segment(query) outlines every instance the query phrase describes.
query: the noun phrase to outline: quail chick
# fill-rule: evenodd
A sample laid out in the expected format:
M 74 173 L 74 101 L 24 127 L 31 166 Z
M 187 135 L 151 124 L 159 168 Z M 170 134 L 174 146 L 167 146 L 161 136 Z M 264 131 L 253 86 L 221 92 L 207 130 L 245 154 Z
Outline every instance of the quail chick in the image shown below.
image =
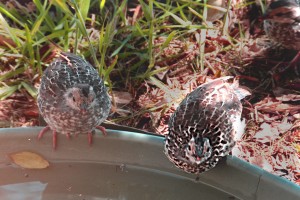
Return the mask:
M 172 162 L 179 168 L 189 173 L 193 173 L 198 174 L 206 171 L 216 166 L 220 159 L 230 153 L 235 143 L 235 139 L 239 137 L 244 132 L 245 122 L 241 121 L 242 105 L 240 100 L 251 93 L 244 89 L 240 88 L 236 80 L 231 84 L 226 81 L 229 77 L 223 77 L 204 84 L 192 91 L 180 104 L 169 120 L 169 132 L 166 136 L 165 145 L 165 153 L 171 162 Z
M 106 133 L 105 128 L 99 125 L 108 117 L 111 106 L 111 101 L 103 81 L 100 77 L 95 69 L 85 60 L 79 56 L 69 53 L 60 53 L 57 59 L 51 63 L 44 72 L 42 77 L 37 100 L 40 113 L 48 125 L 39 133 L 38 138 L 40 139 L 47 130 L 51 129 L 53 133 L 53 148 L 56 148 L 57 132 L 68 136 L 75 134 L 88 134 L 88 138 L 90 145 L 92 142 L 92 134 L 96 128 L 101 130 L 105 135 Z
M 300 6 L 298 0 L 278 0 L 280 1 L 275 1 L 270 4 L 267 9 L 263 17 L 264 21 L 264 29 L 269 38 L 275 42 L 283 46 L 284 48 L 298 51 L 298 53 L 295 57 L 290 63 L 287 68 L 293 65 L 297 72 L 297 63 L 300 57 Z
M 225 12 L 224 11 L 216 10 L 218 9 L 208 8 L 207 11 L 207 18 L 206 20 L 210 22 L 214 22 L 214 21 L 218 20 L 224 16 Z M 226 8 L 226 4 L 229 3 L 225 0 L 208 0 L 207 3 L 209 5 L 221 8 Z

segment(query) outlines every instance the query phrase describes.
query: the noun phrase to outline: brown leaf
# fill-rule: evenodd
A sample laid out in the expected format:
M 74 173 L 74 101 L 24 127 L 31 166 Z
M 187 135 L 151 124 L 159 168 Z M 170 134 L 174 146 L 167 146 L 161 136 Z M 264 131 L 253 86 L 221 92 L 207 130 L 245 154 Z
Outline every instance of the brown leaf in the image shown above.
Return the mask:
M 115 101 L 118 104 L 129 104 L 133 99 L 132 95 L 130 93 L 126 92 L 116 91 L 111 92 L 113 93 Z
M 284 88 L 278 87 L 274 89 L 273 92 L 276 97 L 277 100 L 280 101 L 299 101 L 300 99 L 300 95 L 298 94 L 297 94 L 291 90 L 286 89 Z
M 284 103 L 275 99 L 276 98 L 267 97 L 266 98 L 259 102 L 255 104 L 254 105 L 258 111 L 266 112 L 269 113 L 284 112 L 284 113 L 288 112 L 293 114 L 299 112 L 300 109 L 298 105 L 296 105 Z
M 271 164 L 266 158 L 266 156 L 262 155 L 258 155 L 255 157 L 251 157 L 249 158 L 249 162 L 254 165 L 258 166 L 265 170 L 269 172 L 272 172 L 273 170 L 272 162 Z
M 42 157 L 42 156 L 35 153 L 26 151 L 21 151 L 23 152 L 20 152 L 9 154 L 9 156 L 14 163 L 24 168 L 31 169 L 43 169 L 49 167 L 49 162 Z
M 255 134 L 254 138 L 258 141 L 262 143 L 266 143 L 276 139 L 278 138 L 280 133 L 278 132 L 277 128 L 272 126 L 271 124 L 267 123 L 262 123 L 260 127 L 260 130 Z
M 0 35 L 0 46 L 1 46 L 10 47 L 8 46 L 16 47 L 16 45 L 12 39 L 5 37 Z

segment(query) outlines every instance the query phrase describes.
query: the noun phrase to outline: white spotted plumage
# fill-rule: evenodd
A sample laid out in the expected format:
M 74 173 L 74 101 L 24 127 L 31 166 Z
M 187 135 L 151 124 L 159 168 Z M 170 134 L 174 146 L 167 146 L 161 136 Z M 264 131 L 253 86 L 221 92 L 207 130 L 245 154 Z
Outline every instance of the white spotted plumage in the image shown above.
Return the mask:
M 179 168 L 190 173 L 202 173 L 214 167 L 219 161 L 223 157 L 229 154 L 235 143 L 234 138 L 235 134 L 244 130 L 244 125 L 241 120 L 242 105 L 240 100 L 251 93 L 239 87 L 237 81 L 231 84 L 225 81 L 232 77 L 223 77 L 204 84 L 197 88 L 184 99 L 170 118 L 169 123 L 169 132 L 166 136 L 165 145 L 165 153 L 171 162 L 172 162 Z
M 60 53 L 59 57 L 53 62 L 49 66 L 44 72 L 39 90 L 38 101 L 38 106 L 41 114 L 52 131 L 67 134 L 91 133 L 107 118 L 111 107 L 111 102 L 103 81 L 98 74 L 98 73 L 87 61 L 76 55 L 69 53 Z
M 275 42 L 281 45 L 287 49 L 291 49 L 300 51 L 300 6 L 298 0 L 279 0 L 271 3 L 268 7 L 264 16 L 264 29 L 269 38 Z

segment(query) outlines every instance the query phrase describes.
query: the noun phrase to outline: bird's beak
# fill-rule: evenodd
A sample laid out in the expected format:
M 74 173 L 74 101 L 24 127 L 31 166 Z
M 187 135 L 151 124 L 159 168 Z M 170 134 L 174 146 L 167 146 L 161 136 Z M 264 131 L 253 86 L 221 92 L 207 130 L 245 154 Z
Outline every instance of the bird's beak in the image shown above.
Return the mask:
M 82 105 L 81 103 L 80 110 L 81 114 L 86 114 L 87 113 L 87 109 L 88 105 L 84 103 Z

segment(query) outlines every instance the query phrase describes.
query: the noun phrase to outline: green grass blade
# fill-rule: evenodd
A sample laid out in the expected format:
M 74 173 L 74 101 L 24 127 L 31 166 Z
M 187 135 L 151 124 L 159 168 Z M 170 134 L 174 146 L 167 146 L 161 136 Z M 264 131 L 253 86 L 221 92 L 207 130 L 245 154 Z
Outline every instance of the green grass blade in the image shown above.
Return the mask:
M 98 47 L 101 54 L 101 52 L 104 46 L 104 33 L 105 35 L 104 24 L 103 26 L 102 24 L 101 29 L 99 32 L 99 38 L 98 43 L 99 43 Z
M 144 15 L 148 22 L 149 21 L 152 19 L 152 15 L 149 7 L 143 0 L 139 0 L 139 2 L 141 6 L 143 11 L 144 11 Z M 149 3 L 150 5 L 150 2 Z
M 168 36 L 164 42 L 161 47 L 161 51 L 162 50 L 167 47 L 172 39 L 173 39 L 177 32 L 176 31 L 172 31 Z
M 117 63 L 118 59 L 118 56 L 116 56 L 111 64 L 107 69 L 105 72 L 104 80 L 107 81 L 109 77 L 109 75 L 114 68 Z
M 82 16 L 83 20 L 85 21 L 88 15 L 88 13 L 90 6 L 90 0 L 77 0 L 78 2 L 78 6 Z
M 24 27 L 24 23 L 19 20 L 8 11 L 2 7 L 0 5 L 0 12 L 4 14 L 5 15 L 18 24 L 23 27 Z
M 18 90 L 19 85 L 16 85 L 12 86 L 8 86 L 0 87 L 0 100 L 4 100 L 5 99 L 16 92 L 16 90 Z
M 191 13 L 192 13 L 196 16 L 202 20 L 203 20 L 203 15 L 202 15 L 192 8 L 190 7 L 188 7 L 189 11 L 191 11 Z
M 165 71 L 170 67 L 160 67 L 160 68 L 153 70 L 150 72 L 149 73 L 149 77 L 151 77 L 161 72 Z
M 100 0 L 100 10 L 102 11 L 104 7 L 105 6 L 106 0 Z
M 86 29 L 85 22 L 85 21 L 78 6 L 77 2 L 73 1 L 73 5 L 75 9 L 76 15 L 78 19 L 75 20 L 75 21 L 83 36 L 86 37 L 86 38 L 88 42 L 90 51 L 95 64 L 97 68 L 100 68 L 101 70 L 100 75 L 102 73 L 102 69 L 96 57 L 96 53 L 94 47 L 91 42 L 88 33 Z
M 7 72 L 7 73 L 1 75 L 0 78 L 0 82 L 4 81 L 8 79 L 23 73 L 25 72 L 25 67 L 20 67 L 22 68 L 17 68 L 16 70 Z
M 43 6 L 40 0 L 33 0 L 33 1 L 35 4 L 40 14 L 40 16 L 44 14 L 44 16 L 43 16 L 47 25 L 50 27 L 50 30 L 53 30 L 55 26 L 55 25 L 52 18 L 50 17 L 49 12 L 50 7 L 51 9 L 51 4 L 49 4 L 48 8 L 46 8 L 47 4 L 47 1 L 44 2 L 44 4 Z
M 153 4 L 153 0 L 150 0 L 149 3 L 149 10 L 151 14 L 151 17 L 149 23 L 150 23 L 149 34 L 148 53 L 149 51 L 149 64 L 148 68 L 151 69 L 152 69 L 155 63 L 155 58 L 153 54 L 154 37 L 154 17 Z
M 131 39 L 131 35 L 128 35 L 127 37 L 116 50 L 112 53 L 110 57 L 115 57 L 113 56 L 117 55 L 127 42 Z
M 11 27 L 9 25 L 6 21 L 2 14 L 0 12 L 0 25 L 2 28 L 2 30 L 6 32 L 18 47 L 21 47 L 21 43 L 19 39 L 16 35 L 14 31 L 12 31 Z
M 44 22 L 46 16 L 46 12 L 41 13 L 40 15 L 35 22 L 31 30 L 31 35 L 35 35 L 38 30 L 39 32 L 40 27 L 42 23 L 43 22 Z
M 37 89 L 31 85 L 27 83 L 22 81 L 21 84 L 26 90 L 33 98 L 36 98 L 38 93 Z
M 27 25 L 25 25 L 26 42 L 24 47 L 25 49 L 23 50 L 26 50 L 29 54 L 30 60 L 30 64 L 34 69 L 34 63 L 35 59 L 33 46 L 32 43 L 33 45 L 32 35 Z
M 66 0 L 52 0 L 52 3 L 57 6 L 66 14 L 70 16 L 73 16 L 72 12 L 69 10 L 68 6 L 65 1 Z
M 50 34 L 46 36 L 40 38 L 39 40 L 35 41 L 34 40 L 33 46 L 36 46 L 42 44 L 42 43 L 50 41 L 56 38 L 60 38 L 65 35 L 66 32 L 68 32 L 68 30 L 63 30 L 65 29 L 61 30 L 54 31 Z

